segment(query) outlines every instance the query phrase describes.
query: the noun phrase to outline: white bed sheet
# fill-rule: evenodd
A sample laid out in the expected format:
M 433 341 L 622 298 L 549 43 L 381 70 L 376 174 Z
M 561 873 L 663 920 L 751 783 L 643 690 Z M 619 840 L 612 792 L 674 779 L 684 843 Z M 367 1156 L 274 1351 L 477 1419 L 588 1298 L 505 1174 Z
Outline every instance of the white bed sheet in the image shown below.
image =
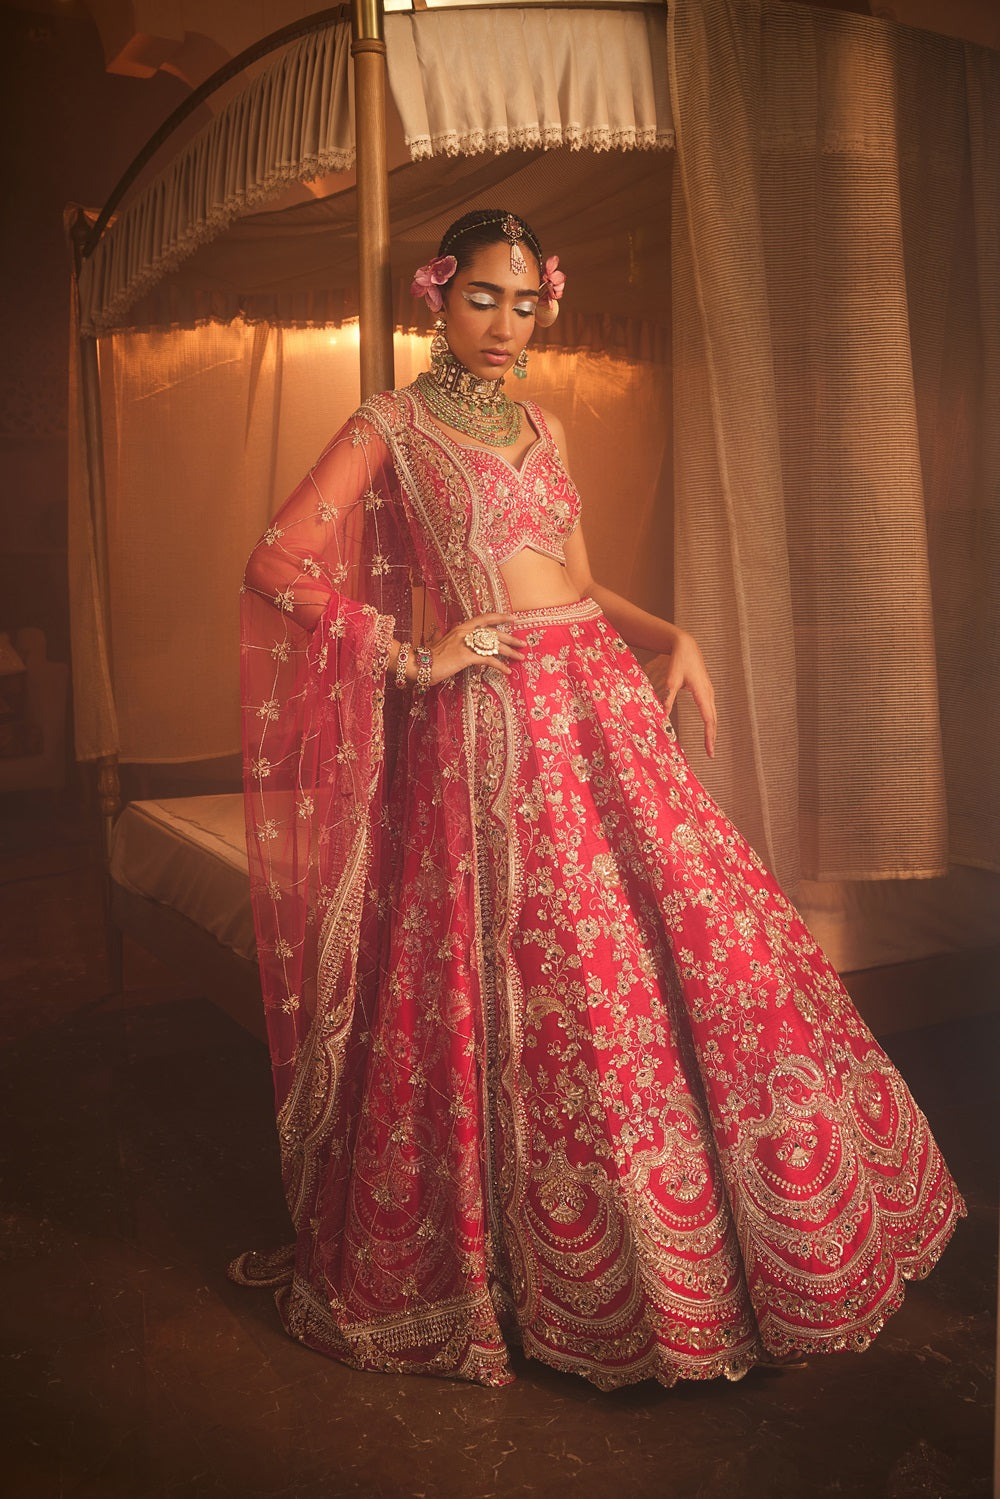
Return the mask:
M 129 890 L 174 907 L 245 958 L 255 958 L 241 795 L 233 794 L 130 803 L 115 828 L 111 870 L 114 879 Z M 948 876 L 932 879 L 804 883 L 795 905 L 839 973 L 913 960 L 945 952 L 988 947 L 1000 943 L 1000 874 L 972 867 L 954 866 Z
M 110 866 L 112 878 L 126 889 L 173 908 L 216 937 L 224 945 L 252 961 L 256 956 L 245 840 L 242 796 L 235 794 L 130 802 L 115 825 Z

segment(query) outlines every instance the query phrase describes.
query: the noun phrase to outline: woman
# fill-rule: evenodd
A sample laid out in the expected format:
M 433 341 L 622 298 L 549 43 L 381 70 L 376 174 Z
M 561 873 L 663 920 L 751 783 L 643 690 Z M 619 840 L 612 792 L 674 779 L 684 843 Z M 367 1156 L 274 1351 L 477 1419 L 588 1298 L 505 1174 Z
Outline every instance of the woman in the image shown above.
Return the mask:
M 242 1255 L 230 1269 L 237 1281 L 272 1285 L 288 1332 L 355 1367 L 509 1382 L 508 1345 L 608 1389 L 643 1379 L 741 1377 L 756 1361 L 868 1345 L 913 1278 L 928 1273 L 966 1209 L 922 1115 L 774 878 L 700 785 L 627 642 L 669 654 L 666 709 L 682 686 L 695 696 L 711 755 L 717 727 L 712 687 L 695 640 L 592 580 L 559 422 L 535 405 L 510 401 L 502 378 L 522 371 L 533 324 L 553 321 L 565 279 L 525 223 L 506 211 L 479 211 L 455 222 L 413 286 L 440 313 L 429 371 L 407 388 L 371 398 L 346 422 L 251 555 L 244 594 L 244 692 L 251 871 L 286 1190 L 297 1240 L 284 1252 Z M 424 588 L 424 644 L 408 642 L 412 581 Z

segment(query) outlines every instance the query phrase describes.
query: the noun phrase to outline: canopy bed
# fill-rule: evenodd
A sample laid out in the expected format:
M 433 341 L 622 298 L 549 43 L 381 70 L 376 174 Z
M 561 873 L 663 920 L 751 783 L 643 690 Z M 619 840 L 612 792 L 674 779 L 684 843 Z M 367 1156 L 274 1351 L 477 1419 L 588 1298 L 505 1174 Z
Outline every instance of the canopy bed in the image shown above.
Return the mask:
M 113 921 L 182 965 L 260 1035 L 239 801 L 236 605 L 242 561 L 278 504 L 361 395 L 408 380 L 425 361 L 427 325 L 406 292 L 411 274 L 463 206 L 515 204 L 573 276 L 563 316 L 533 352 L 529 393 L 563 416 L 586 500 L 591 557 L 603 580 L 697 634 L 716 683 L 722 730 L 715 761 L 702 753 L 693 704 L 679 703 L 679 732 L 695 771 L 768 863 L 841 971 L 996 941 L 1000 861 L 998 554 L 1000 362 L 1000 56 L 978 47 L 850 14 L 768 0 L 678 0 L 672 5 L 501 4 L 404 9 L 367 2 L 320 15 L 253 50 L 242 85 L 197 134 L 182 137 L 157 175 L 99 216 L 69 213 L 75 248 L 70 484 L 75 731 L 78 758 L 97 764 L 108 827 Z M 120 771 L 153 791 L 120 812 Z M 610 432 L 629 434 L 629 464 L 609 469 Z

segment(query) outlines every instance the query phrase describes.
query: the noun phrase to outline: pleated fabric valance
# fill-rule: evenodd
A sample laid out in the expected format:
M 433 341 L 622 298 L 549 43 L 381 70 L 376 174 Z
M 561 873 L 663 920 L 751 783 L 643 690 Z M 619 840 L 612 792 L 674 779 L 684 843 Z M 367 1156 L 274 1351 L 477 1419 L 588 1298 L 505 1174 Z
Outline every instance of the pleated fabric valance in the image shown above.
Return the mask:
M 514 7 L 504 11 L 425 12 L 386 17 L 389 82 L 411 159 L 566 146 L 600 151 L 667 148 L 673 144 L 666 61 L 665 11 L 527 10 Z M 235 222 L 274 198 L 286 184 L 353 168 L 355 151 L 349 25 L 340 24 L 317 31 L 284 48 L 119 216 L 82 269 L 80 280 L 81 331 L 100 336 L 128 326 L 130 309 L 180 265 Z
M 441 154 L 452 156 L 562 146 L 592 150 L 670 148 L 674 142 L 667 76 L 666 11 L 574 11 L 510 8 L 479 13 L 439 11 L 386 17 L 390 83 L 411 157 L 415 160 Z
M 129 308 L 158 281 L 250 209 L 274 196 L 285 184 L 351 168 L 354 162 L 353 90 L 350 63 L 350 26 L 343 24 L 314 32 L 286 48 L 219 113 L 118 217 L 80 271 L 81 331 L 98 334 L 123 326 Z

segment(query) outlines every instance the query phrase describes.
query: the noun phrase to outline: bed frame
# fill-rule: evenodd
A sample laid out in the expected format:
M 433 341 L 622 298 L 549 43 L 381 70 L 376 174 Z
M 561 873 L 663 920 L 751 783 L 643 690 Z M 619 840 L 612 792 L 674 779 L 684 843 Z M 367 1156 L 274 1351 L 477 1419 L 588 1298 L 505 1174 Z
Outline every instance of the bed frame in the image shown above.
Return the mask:
M 300 36 L 351 17 L 358 197 L 358 241 L 361 398 L 393 385 L 393 317 L 391 284 L 386 119 L 387 79 L 382 0 L 351 0 L 351 4 L 327 8 L 273 33 L 234 58 L 203 83 L 154 134 L 123 175 L 93 224 L 81 213 L 72 229 L 77 275 L 84 259 L 91 255 L 128 188 L 179 124 L 212 93 L 259 59 Z M 267 1040 L 257 964 L 236 953 L 173 907 L 127 890 L 110 877 L 110 862 L 114 827 L 123 805 L 118 757 L 110 755 L 97 760 L 96 796 L 103 824 L 105 867 L 104 898 L 109 992 L 121 993 L 124 983 L 123 936 L 130 937 L 189 981 L 193 978 L 209 998 L 254 1036 Z M 107 606 L 107 556 L 99 376 L 95 339 L 80 337 L 80 367 L 92 508 L 102 595 Z
M 232 951 L 194 921 L 169 906 L 126 889 L 108 877 L 108 936 L 112 993 L 123 989 L 122 958 L 122 937 L 127 936 L 190 982 L 193 978 L 204 994 L 252 1035 L 266 1044 L 266 1036 L 258 964 Z

